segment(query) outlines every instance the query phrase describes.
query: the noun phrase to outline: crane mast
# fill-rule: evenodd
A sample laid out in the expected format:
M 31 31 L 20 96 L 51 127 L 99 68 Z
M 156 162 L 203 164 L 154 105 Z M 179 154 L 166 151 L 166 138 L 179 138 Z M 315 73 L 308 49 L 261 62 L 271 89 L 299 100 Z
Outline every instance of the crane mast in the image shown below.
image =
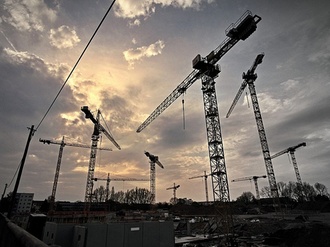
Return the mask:
M 277 157 L 281 155 L 286 153 L 290 153 L 291 158 L 294 169 L 296 176 L 298 184 L 300 184 L 302 187 L 302 182 L 298 167 L 297 162 L 295 156 L 295 152 L 299 147 L 306 146 L 306 141 L 295 146 L 290 147 L 275 154 L 270 157 L 272 159 Z
M 261 64 L 264 56 L 264 53 L 260 53 L 262 54 L 258 54 L 253 64 L 246 74 L 244 72 L 243 75 L 243 79 L 246 78 L 250 78 L 256 80 L 257 76 L 258 75 L 254 74 L 255 71 L 258 65 Z M 235 97 L 231 106 L 226 115 L 226 118 L 228 118 L 232 112 L 241 96 L 244 91 L 245 87 L 246 88 L 248 81 L 246 80 L 244 80 L 241 85 L 238 92 Z
M 174 183 L 173 187 L 170 187 L 165 190 L 168 190 L 173 189 L 173 195 L 174 205 L 177 201 L 176 195 L 176 191 L 180 186 L 181 185 L 177 185 Z
M 159 160 L 158 156 L 156 156 L 146 151 L 145 150 L 145 155 L 149 158 L 150 168 L 150 190 L 152 198 L 151 199 L 151 203 L 154 204 L 156 200 L 156 168 L 155 164 L 157 163 L 160 168 L 164 169 L 164 167 L 160 161 Z
M 266 178 L 266 175 L 262 175 L 264 176 L 257 176 L 245 177 L 232 180 L 232 182 L 236 182 L 250 180 L 250 181 L 253 180 L 254 182 L 256 194 L 256 197 L 259 201 L 260 197 L 258 185 L 258 182 L 257 182 L 259 178 Z
M 266 136 L 266 134 L 262 118 L 255 87 L 254 82 L 257 78 L 257 74 L 254 73 L 256 68 L 258 64 L 261 64 L 264 54 L 262 53 L 257 56 L 252 67 L 246 72 L 248 73 L 243 73 L 243 82 L 229 110 L 226 116 L 228 118 L 230 114 L 235 106 L 246 85 L 248 85 L 251 97 L 254 113 L 258 131 L 261 146 L 268 178 L 269 183 L 272 197 L 279 203 L 279 195 L 275 175 L 273 168 L 272 161 L 270 157 L 270 153 Z
M 92 140 L 90 158 L 87 179 L 85 194 L 86 211 L 89 211 L 93 189 L 93 182 L 95 166 L 96 159 L 97 147 L 100 135 L 100 132 L 104 133 L 107 138 L 120 150 L 121 148 L 119 145 L 100 123 L 100 117 L 101 113 L 99 109 L 97 112 L 97 115 L 95 119 L 93 115 L 88 108 L 88 106 L 84 106 L 80 109 L 85 113 L 85 118 L 88 118 L 93 122 L 94 126 L 94 130 L 91 139 Z
M 58 180 L 60 172 L 61 163 L 63 152 L 65 146 L 81 147 L 84 148 L 91 148 L 89 147 L 91 146 L 82 144 L 65 142 L 64 139 L 64 135 L 61 142 L 60 142 L 52 140 L 44 139 L 39 138 L 39 142 L 41 142 L 45 144 L 55 144 L 60 145 L 60 147 L 57 162 L 55 174 L 50 201 L 50 210 L 51 212 L 54 208 L 56 191 L 57 189 Z M 112 149 L 108 148 L 98 148 L 99 150 L 103 150 L 112 151 Z
M 204 171 L 204 175 L 191 177 L 188 179 L 203 178 L 204 178 L 205 193 L 206 197 L 206 201 L 207 203 L 209 202 L 208 193 L 207 178 L 207 177 L 211 175 L 212 174 L 208 174 L 207 176 L 206 171 Z
M 253 16 L 250 11 L 246 11 L 236 23 L 230 25 L 226 30 L 227 37 L 217 48 L 212 51 L 204 59 L 198 54 L 193 61 L 193 70 L 176 88 L 151 114 L 138 128 L 136 132 L 140 132 L 154 120 L 197 80 L 201 78 L 202 86 L 204 107 L 207 135 L 210 163 L 212 178 L 213 196 L 215 201 L 219 201 L 226 202 L 230 201 L 228 183 L 224 157 L 222 138 L 221 134 L 219 114 L 216 96 L 214 78 L 216 78 L 221 69 L 215 64 L 240 40 L 244 40 L 250 36 L 257 28 L 257 23 L 262 19 L 256 15 Z

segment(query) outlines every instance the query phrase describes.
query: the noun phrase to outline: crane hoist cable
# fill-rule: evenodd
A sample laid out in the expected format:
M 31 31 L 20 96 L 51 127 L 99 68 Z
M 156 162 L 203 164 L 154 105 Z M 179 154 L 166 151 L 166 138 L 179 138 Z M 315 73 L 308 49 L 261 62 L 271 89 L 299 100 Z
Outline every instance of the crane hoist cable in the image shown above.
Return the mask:
M 100 115 L 102 119 L 109 134 L 113 137 L 113 136 L 109 127 L 107 124 L 107 123 L 104 118 L 101 112 Z
M 68 81 L 75 69 L 82 58 L 84 54 L 88 48 L 96 34 L 107 16 L 110 11 L 116 0 L 113 0 L 113 1 L 102 19 L 91 37 L 75 64 L 70 72 L 68 76 L 61 87 L 59 91 L 56 95 L 54 99 L 44 115 L 39 123 L 36 128 L 35 130 L 36 132 L 46 117 L 57 99 L 62 91 L 64 87 Z
M 250 108 L 249 100 L 248 96 L 248 92 L 246 90 L 246 99 L 248 108 Z
M 182 103 L 183 117 L 183 129 L 185 129 L 185 116 L 184 101 L 184 92 L 182 95 Z
M 6 187 L 9 188 L 10 187 L 13 181 L 16 176 L 16 174 L 17 174 L 22 162 L 20 162 L 11 180 L 8 186 Z
M 288 151 L 287 156 L 290 164 L 292 164 L 290 157 L 290 153 Z
M 185 131 L 185 112 L 184 103 L 185 103 L 184 99 L 184 95 L 186 92 L 186 88 L 180 88 L 179 91 L 182 95 L 182 106 L 183 122 L 183 128 Z

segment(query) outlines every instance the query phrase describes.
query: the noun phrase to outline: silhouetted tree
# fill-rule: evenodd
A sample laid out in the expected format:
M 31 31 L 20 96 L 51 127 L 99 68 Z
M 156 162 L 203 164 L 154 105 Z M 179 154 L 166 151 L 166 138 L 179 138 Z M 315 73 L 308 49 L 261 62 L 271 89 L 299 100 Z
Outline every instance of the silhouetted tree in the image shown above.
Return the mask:
M 266 186 L 262 188 L 260 192 L 261 197 L 266 198 L 270 198 L 272 197 L 270 189 L 268 186 Z
M 125 197 L 125 193 L 123 191 L 119 191 L 113 194 L 113 201 L 121 203 L 124 203 Z
M 152 196 L 150 192 L 147 189 L 143 188 L 137 188 L 130 190 L 127 191 L 125 195 L 126 201 L 126 203 L 131 204 L 133 203 L 138 204 L 150 204 L 151 202 Z
M 313 186 L 305 182 L 302 185 L 296 182 L 291 181 L 287 184 L 283 182 L 280 182 L 277 184 L 280 198 L 281 197 L 286 197 L 292 200 L 297 201 L 310 201 L 315 199 L 313 198 L 317 195 L 316 191 Z M 267 186 L 261 189 L 261 194 L 263 197 L 270 198 L 271 196 L 270 190 Z M 325 189 L 322 185 L 318 185 L 316 186 L 320 189 L 319 190 L 324 192 L 326 188 Z
M 111 200 L 117 202 L 121 203 L 134 204 L 150 204 L 152 200 L 152 196 L 150 191 L 144 188 L 139 188 L 135 187 L 137 188 L 131 190 L 127 190 L 126 192 L 121 191 L 114 193 L 116 192 L 112 191 L 111 196 Z
M 107 193 L 105 188 L 103 187 L 105 186 L 100 186 L 100 187 L 94 190 L 93 195 L 93 200 L 96 202 L 104 202 L 106 199 L 106 193 Z
M 304 182 L 301 189 L 302 189 L 302 196 L 301 200 L 311 201 L 314 200 L 315 195 L 316 197 L 316 192 L 313 186 L 305 182 Z M 300 186 L 297 186 L 297 190 L 299 187 Z M 299 195 L 298 192 L 297 194 Z
M 241 196 L 240 196 L 235 200 L 238 202 L 242 202 L 246 204 L 253 202 L 255 200 L 255 196 L 250 192 L 243 192 Z
M 277 184 L 278 192 L 280 197 L 286 197 L 285 193 L 287 192 L 285 191 L 287 186 L 284 182 L 278 182 Z
M 291 182 L 291 180 L 287 185 L 286 183 L 283 191 L 283 196 L 288 198 L 292 200 L 298 201 L 299 197 L 297 194 L 297 192 L 299 192 L 296 188 L 297 186 L 295 182 Z
M 330 197 L 329 196 L 326 186 L 320 183 L 315 183 L 314 187 L 315 187 L 317 195 L 324 196 Z

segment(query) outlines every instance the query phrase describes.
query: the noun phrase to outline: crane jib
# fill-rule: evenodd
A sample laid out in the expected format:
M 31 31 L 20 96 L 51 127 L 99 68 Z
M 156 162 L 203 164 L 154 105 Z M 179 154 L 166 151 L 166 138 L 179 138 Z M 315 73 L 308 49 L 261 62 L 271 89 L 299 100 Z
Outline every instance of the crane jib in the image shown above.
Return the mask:
M 240 40 L 244 40 L 250 36 L 257 28 L 257 24 L 262 18 L 256 15 L 252 16 L 252 14 L 250 11 L 246 11 L 239 19 L 236 23 L 232 24 L 227 28 L 225 32 L 227 37 L 217 48 L 212 51 L 204 58 L 200 60 L 201 70 L 197 69 L 193 66 L 194 70 L 188 75 L 184 81 L 179 84 L 176 88 L 150 115 L 138 128 L 136 132 L 140 132 L 146 127 L 154 120 L 168 107 L 183 93 L 198 79 L 205 74 L 207 74 L 215 77 L 219 71 L 215 67 L 209 65 L 214 65 Z M 214 73 L 211 72 L 215 69 Z

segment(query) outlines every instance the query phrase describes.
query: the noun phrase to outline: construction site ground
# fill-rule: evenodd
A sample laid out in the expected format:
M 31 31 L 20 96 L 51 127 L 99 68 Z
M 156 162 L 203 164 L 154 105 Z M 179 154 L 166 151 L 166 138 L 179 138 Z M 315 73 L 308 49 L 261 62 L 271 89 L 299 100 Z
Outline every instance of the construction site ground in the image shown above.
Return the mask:
M 301 212 L 301 214 L 286 214 L 282 215 L 276 214 L 250 215 L 238 215 L 234 216 L 235 226 L 235 233 L 239 236 L 238 238 L 239 246 L 281 246 L 314 247 L 323 247 L 330 246 L 330 213 L 307 213 Z
M 255 246 L 264 247 L 268 246 L 289 247 L 326 247 L 330 246 L 330 213 L 306 212 L 285 213 L 287 214 L 272 213 L 251 215 L 233 215 L 235 240 L 236 244 L 231 246 L 248 247 L 246 246 L 257 247 Z M 206 225 L 211 223 L 209 222 L 194 222 L 190 221 L 189 231 L 191 238 L 187 241 L 181 241 L 186 244 L 176 246 L 189 246 L 193 247 L 212 246 L 229 246 L 222 241 L 214 239 L 215 234 L 211 235 L 205 233 Z M 177 233 L 184 229 L 187 229 L 187 225 L 180 223 L 177 228 Z

